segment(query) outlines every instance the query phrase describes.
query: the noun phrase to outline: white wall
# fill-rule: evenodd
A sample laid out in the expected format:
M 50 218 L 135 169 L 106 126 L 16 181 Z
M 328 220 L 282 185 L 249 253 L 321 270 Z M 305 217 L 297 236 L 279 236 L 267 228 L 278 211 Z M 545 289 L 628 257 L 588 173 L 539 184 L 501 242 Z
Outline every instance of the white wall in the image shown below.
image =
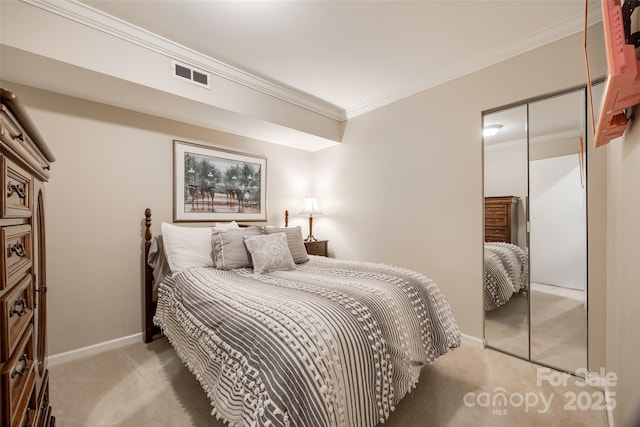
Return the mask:
M 606 349 L 607 371 L 616 373 L 618 378 L 615 390 L 618 407 L 615 413 L 615 426 L 637 426 L 640 421 L 640 366 L 638 362 L 640 351 L 640 311 L 638 307 L 640 300 L 640 125 L 640 107 L 635 107 L 635 119 L 628 127 L 625 135 L 607 145 L 608 155 L 608 185 L 607 270 L 607 332 Z
M 483 151 L 481 131 L 482 111 L 586 82 L 582 35 L 576 35 L 434 88 L 351 120 L 347 124 L 342 145 L 314 153 L 314 187 L 326 215 L 318 219 L 314 228 L 316 236 L 330 239 L 330 251 L 339 257 L 382 261 L 415 269 L 433 278 L 443 290 L 452 306 L 463 333 L 476 337 L 483 337 L 482 250 Z M 604 260 L 594 260 L 594 265 L 604 271 Z M 596 335 L 604 326 L 593 324 Z M 559 68 L 540 64 L 563 64 Z M 603 360 L 597 352 L 591 355 Z M 594 304 L 593 311 L 602 309 Z M 602 350 L 602 337 L 598 336 Z M 593 285 L 603 287 L 604 283 Z
M 143 221 L 145 208 L 151 208 L 153 213 L 153 232 L 159 234 L 161 221 L 172 221 L 173 179 L 173 138 L 267 156 L 268 217 L 270 224 L 282 224 L 284 209 L 297 210 L 310 188 L 312 170 L 311 153 L 264 142 L 213 131 L 113 107 L 55 94 L 3 81 L 2 86 L 14 91 L 23 103 L 58 160 L 52 165 L 51 180 L 47 183 L 46 210 L 48 292 L 49 354 L 55 354 L 134 334 L 142 331 L 141 288 Z
M 528 189 L 527 162 L 528 163 L 526 142 L 511 145 L 501 149 L 486 149 L 484 155 L 484 184 L 485 196 L 489 197 L 494 196 L 519 196 L 523 201 L 527 197 Z
M 540 283 L 580 290 L 586 290 L 587 271 L 586 258 L 586 189 L 581 185 L 579 159 L 577 154 L 567 155 L 532 161 L 529 168 L 530 192 L 530 218 L 531 222 L 530 241 L 530 276 L 532 282 Z

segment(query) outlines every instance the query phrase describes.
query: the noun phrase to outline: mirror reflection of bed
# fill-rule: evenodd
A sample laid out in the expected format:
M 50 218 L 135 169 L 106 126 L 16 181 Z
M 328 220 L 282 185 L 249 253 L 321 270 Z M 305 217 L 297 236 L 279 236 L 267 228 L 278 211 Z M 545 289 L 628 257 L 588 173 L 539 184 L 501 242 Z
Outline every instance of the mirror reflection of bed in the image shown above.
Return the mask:
M 485 338 L 488 343 L 505 351 L 527 359 L 529 355 L 529 342 L 528 337 L 529 323 L 529 296 L 528 255 L 527 251 L 511 243 L 496 241 L 485 241 L 484 269 L 485 273 Z
M 538 363 L 571 372 L 587 367 L 587 284 L 586 161 L 584 152 L 586 113 L 586 92 L 583 87 L 487 112 L 483 115 L 484 125 L 502 125 L 497 136 L 484 136 L 485 247 L 485 340 L 489 347 Z M 504 251 L 511 247 L 512 253 L 494 255 L 494 244 Z M 525 277 L 527 283 L 517 283 Z
M 493 310 L 486 312 L 485 323 L 485 340 L 493 347 L 498 348 L 506 352 L 526 358 L 528 358 L 528 316 L 529 306 L 527 293 L 520 293 L 512 297 L 509 302 Z

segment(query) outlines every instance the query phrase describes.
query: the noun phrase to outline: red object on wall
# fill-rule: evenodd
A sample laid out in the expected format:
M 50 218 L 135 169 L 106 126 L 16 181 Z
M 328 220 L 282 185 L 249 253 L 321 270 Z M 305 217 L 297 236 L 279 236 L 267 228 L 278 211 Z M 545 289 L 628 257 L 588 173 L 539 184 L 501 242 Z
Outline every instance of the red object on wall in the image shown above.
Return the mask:
M 635 46 L 626 42 L 623 14 L 620 0 L 602 0 L 603 21 L 608 70 L 606 79 L 598 118 L 595 130 L 595 147 L 604 145 L 623 134 L 627 125 L 626 109 L 640 104 L 640 60 L 637 59 Z

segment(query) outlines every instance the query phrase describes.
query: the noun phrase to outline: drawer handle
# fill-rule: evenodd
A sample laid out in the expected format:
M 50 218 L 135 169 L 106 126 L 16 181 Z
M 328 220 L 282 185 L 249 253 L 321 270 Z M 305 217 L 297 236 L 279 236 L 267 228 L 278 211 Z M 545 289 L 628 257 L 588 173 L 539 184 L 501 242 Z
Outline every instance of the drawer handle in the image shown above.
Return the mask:
M 8 249 L 8 256 L 11 257 L 13 252 L 14 253 L 20 257 L 25 257 L 26 255 L 26 251 L 24 245 L 20 242 L 17 243 L 9 246 Z
M 16 184 L 9 182 L 7 188 L 8 191 L 7 196 L 11 196 L 14 192 L 17 193 L 18 197 L 22 199 L 26 198 L 26 193 L 25 189 L 19 186 L 19 184 Z
M 22 298 L 15 301 L 9 313 L 9 317 L 13 317 L 14 314 L 20 317 L 27 313 L 27 308 L 26 299 Z M 18 311 L 17 307 L 21 307 L 20 311 L 19 309 Z
M 16 135 L 12 138 L 17 139 L 21 141 L 24 142 L 24 138 L 25 140 L 23 133 L 20 133 Z
M 45 391 L 41 408 L 42 410 L 46 410 L 48 408 L 49 404 L 49 398 L 48 393 L 49 392 Z
M 22 367 L 18 371 L 17 367 L 12 371 L 11 376 L 12 379 L 16 377 L 17 376 L 22 376 L 27 372 L 28 364 L 28 356 L 25 352 L 19 359 L 18 362 L 22 362 Z

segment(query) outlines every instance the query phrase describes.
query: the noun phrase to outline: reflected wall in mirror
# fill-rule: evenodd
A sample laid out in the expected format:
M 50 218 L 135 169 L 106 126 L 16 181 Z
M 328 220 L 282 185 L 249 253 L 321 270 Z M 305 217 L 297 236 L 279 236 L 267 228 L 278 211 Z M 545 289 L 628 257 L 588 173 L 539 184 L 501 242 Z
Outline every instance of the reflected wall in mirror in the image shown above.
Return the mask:
M 585 149 L 586 139 L 586 88 L 581 88 L 484 113 L 482 125 L 502 125 L 499 134 L 484 137 L 485 248 L 484 271 L 485 318 L 485 338 L 487 346 L 545 365 L 572 372 L 587 367 L 587 344 L 586 169 Z
M 586 114 L 586 91 L 580 90 L 529 104 L 529 142 L 530 252 L 530 307 L 531 337 L 530 359 L 538 362 L 574 372 L 578 369 L 587 367 L 587 322 L 586 318 L 587 254 L 586 183 L 584 145 Z

